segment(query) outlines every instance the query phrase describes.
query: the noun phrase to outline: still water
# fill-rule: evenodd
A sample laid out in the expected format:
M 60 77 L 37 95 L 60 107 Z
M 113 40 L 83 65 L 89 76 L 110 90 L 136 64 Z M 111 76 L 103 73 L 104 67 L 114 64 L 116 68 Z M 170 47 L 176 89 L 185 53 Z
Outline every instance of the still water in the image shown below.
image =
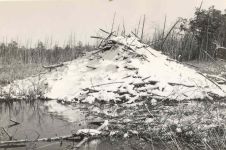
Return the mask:
M 41 101 L 37 100 L 35 101 L 27 101 L 5 102 L 0 102 L 0 141 L 4 141 L 9 140 L 9 136 L 16 140 L 25 139 L 34 140 L 38 138 L 52 137 L 65 135 L 69 135 L 79 129 L 89 127 L 86 123 L 85 113 L 79 109 L 75 106 L 69 105 L 62 105 L 54 101 Z M 61 150 L 72 149 L 76 143 L 63 141 L 64 142 L 45 142 L 22 144 L 11 146 L 0 145 L 0 149 L 9 150 Z M 112 149 L 121 149 L 114 144 L 112 144 L 107 141 L 94 140 L 84 145 L 81 149 L 86 150 L 101 149 L 99 150 Z

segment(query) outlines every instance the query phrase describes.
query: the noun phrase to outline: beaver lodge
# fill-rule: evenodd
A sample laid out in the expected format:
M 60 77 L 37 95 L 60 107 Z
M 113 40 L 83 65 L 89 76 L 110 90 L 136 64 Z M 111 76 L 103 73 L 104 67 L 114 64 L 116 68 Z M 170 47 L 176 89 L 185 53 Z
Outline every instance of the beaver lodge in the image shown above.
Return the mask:
M 165 146 L 180 149 L 181 147 L 192 148 L 203 148 L 203 146 L 214 145 L 214 140 L 220 140 L 224 143 L 226 116 L 226 108 L 225 98 L 226 94 L 225 77 L 207 74 L 197 71 L 194 66 L 187 65 L 170 58 L 146 44 L 142 43 L 140 39 L 135 36 L 115 36 L 114 33 L 110 33 L 105 37 L 94 37 L 102 40 L 98 50 L 88 52 L 78 59 L 68 62 L 51 66 L 44 66 L 47 72 L 42 72 L 35 76 L 22 80 L 18 80 L 1 89 L 1 99 L 13 100 L 18 99 L 37 99 L 50 100 L 50 104 L 54 108 L 55 103 L 51 103 L 51 100 L 56 100 L 62 105 L 69 105 L 73 103 L 77 105 L 85 105 L 89 111 L 87 119 L 90 124 L 105 125 L 95 130 L 88 130 L 82 129 L 83 133 L 90 133 L 90 135 L 84 137 L 85 141 L 94 135 L 100 135 L 104 137 L 128 139 L 135 138 L 135 143 L 139 141 L 138 145 L 147 146 L 159 144 L 162 149 Z

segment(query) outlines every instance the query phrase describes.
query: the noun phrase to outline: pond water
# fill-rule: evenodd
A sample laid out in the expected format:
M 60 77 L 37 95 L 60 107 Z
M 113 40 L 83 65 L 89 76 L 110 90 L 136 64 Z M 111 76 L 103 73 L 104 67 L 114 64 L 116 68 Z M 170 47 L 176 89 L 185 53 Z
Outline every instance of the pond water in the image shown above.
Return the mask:
M 54 101 L 42 101 L 37 100 L 33 101 L 19 101 L 9 102 L 5 101 L 0 103 L 0 141 L 9 140 L 9 135 L 14 139 L 27 139 L 34 140 L 38 138 L 50 137 L 66 135 L 70 135 L 72 132 L 76 132 L 78 129 L 87 127 L 85 116 L 84 112 L 79 109 L 75 106 L 69 105 L 62 105 Z M 73 144 L 76 145 L 76 143 L 68 142 L 64 141 L 63 143 L 57 142 L 45 142 L 22 144 L 15 146 L 9 147 L 0 145 L 0 149 L 11 150 L 28 150 L 32 149 L 45 150 L 59 150 L 72 149 Z M 88 143 L 81 148 L 85 150 L 100 149 L 104 150 L 107 149 L 115 149 L 115 146 L 106 141 L 95 140 Z

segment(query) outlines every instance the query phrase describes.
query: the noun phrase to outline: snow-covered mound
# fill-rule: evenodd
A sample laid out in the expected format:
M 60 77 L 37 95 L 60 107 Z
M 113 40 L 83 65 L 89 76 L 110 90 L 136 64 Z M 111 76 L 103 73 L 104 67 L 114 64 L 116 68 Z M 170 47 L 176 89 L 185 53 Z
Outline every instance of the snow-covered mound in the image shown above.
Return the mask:
M 225 96 L 225 92 L 218 85 L 196 71 L 177 62 L 168 58 L 168 57 L 142 43 L 135 37 L 113 37 L 104 42 L 105 46 L 101 51 L 89 52 L 84 56 L 73 61 L 65 63 L 63 67 L 49 73 L 35 77 L 31 77 L 27 79 L 15 82 L 2 90 L 6 93 L 10 91 L 10 95 L 14 97 L 22 97 L 36 91 L 40 92 L 44 97 L 52 99 L 59 99 L 67 101 L 76 101 L 93 103 L 95 100 L 108 101 L 122 101 L 133 102 L 145 98 L 156 98 L 178 100 L 201 99 L 207 98 L 212 99 L 211 95 L 217 95 L 221 97 Z

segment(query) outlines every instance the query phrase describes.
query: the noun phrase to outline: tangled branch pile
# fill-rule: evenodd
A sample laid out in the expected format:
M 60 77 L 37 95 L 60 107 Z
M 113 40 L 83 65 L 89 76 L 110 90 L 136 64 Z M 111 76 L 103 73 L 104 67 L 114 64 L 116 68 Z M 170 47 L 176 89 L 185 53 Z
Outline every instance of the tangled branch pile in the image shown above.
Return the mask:
M 30 94 L 32 88 L 33 89 L 38 90 L 40 94 L 37 96 L 52 99 L 59 99 L 65 101 L 75 102 L 76 101 L 93 103 L 95 100 L 108 102 L 108 101 L 132 103 L 143 99 L 143 97 L 151 97 L 157 99 L 179 100 L 204 99 L 213 100 L 214 97 L 225 97 L 225 85 L 219 85 L 205 75 L 194 70 L 174 60 L 170 59 L 166 56 L 144 44 L 137 38 L 132 36 L 121 37 L 123 36 L 115 36 L 112 32 L 105 38 L 103 38 L 98 50 L 94 52 L 89 52 L 84 56 L 73 61 L 62 64 L 62 67 L 56 71 L 23 80 L 16 81 L 2 90 L 2 97 L 8 92 L 11 96 L 20 98 Z M 36 81 L 39 88 L 35 87 Z

